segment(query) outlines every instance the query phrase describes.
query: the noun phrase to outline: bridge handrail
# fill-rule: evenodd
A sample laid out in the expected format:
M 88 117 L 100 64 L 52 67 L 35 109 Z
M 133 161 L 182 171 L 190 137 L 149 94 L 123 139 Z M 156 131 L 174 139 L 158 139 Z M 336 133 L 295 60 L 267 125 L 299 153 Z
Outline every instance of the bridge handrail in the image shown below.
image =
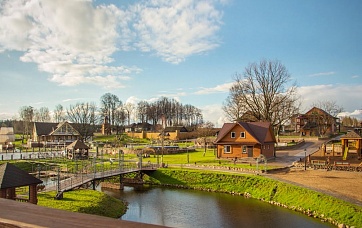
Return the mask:
M 74 174 L 72 175 L 68 178 L 64 179 L 59 182 L 60 185 L 59 190 L 62 191 L 69 190 L 73 188 L 77 187 L 94 180 L 97 179 L 101 179 L 105 177 L 108 177 L 118 175 L 123 173 L 140 171 L 144 169 L 155 169 L 159 166 L 155 164 L 148 164 L 146 165 L 142 165 L 141 167 L 133 166 L 125 166 L 114 169 L 107 170 L 103 170 L 98 172 L 86 173 Z M 58 190 L 57 187 L 57 182 L 52 183 L 48 185 L 47 184 L 43 191 L 47 191 Z

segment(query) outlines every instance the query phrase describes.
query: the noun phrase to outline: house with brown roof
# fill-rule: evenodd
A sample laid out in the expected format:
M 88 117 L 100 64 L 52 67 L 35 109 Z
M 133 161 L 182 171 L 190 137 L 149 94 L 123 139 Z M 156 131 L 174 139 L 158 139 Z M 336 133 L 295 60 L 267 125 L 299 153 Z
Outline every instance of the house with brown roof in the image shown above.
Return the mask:
M 50 147 L 64 147 L 70 144 L 81 137 L 81 135 L 78 130 L 77 130 L 69 123 L 67 121 L 59 123 L 39 122 L 34 122 L 34 125 L 32 133 L 32 139 L 29 146 L 32 147 L 37 147 L 41 146 Z
M 9 163 L 6 163 L 0 166 L 0 198 L 4 198 L 9 199 L 29 202 L 35 204 L 38 202 L 37 195 L 37 185 L 44 182 L 34 177 L 26 172 L 13 165 Z M 16 188 L 22 187 L 29 186 L 28 196 L 24 197 L 18 197 L 16 194 Z
M 339 118 L 334 117 L 328 113 L 321 109 L 316 107 L 314 107 L 304 114 L 298 115 L 295 122 L 295 131 L 303 136 L 317 136 L 332 135 L 339 132 Z
M 267 158 L 271 158 L 275 156 L 275 145 L 276 141 L 270 122 L 238 122 L 236 123 L 225 123 L 219 132 L 216 139 L 214 143 L 217 147 L 217 158 L 238 158 L 251 157 L 255 158 L 263 155 Z

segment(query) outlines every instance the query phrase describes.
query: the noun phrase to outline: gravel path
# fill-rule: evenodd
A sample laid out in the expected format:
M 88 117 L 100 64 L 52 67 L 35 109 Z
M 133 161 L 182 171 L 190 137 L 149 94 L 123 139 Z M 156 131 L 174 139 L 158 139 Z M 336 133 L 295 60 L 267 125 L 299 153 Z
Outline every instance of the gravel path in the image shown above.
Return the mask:
M 362 173 L 360 172 L 337 171 L 315 170 L 306 170 L 302 169 L 292 168 L 288 171 L 265 175 L 265 176 L 287 182 L 295 184 L 328 194 L 341 199 L 345 201 L 350 202 L 357 205 L 362 206 L 362 195 L 360 191 L 362 188 Z

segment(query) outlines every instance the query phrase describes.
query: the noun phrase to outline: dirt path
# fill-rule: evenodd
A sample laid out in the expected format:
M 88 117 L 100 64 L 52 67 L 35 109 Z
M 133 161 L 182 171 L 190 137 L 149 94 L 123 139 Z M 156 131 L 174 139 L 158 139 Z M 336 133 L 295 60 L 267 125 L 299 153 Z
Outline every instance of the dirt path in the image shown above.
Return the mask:
M 362 173 L 358 172 L 337 171 L 315 170 L 292 169 L 288 172 L 282 172 L 273 174 L 269 174 L 265 176 L 303 186 L 325 193 L 349 202 L 362 206 L 362 195 L 360 191 L 362 188 Z

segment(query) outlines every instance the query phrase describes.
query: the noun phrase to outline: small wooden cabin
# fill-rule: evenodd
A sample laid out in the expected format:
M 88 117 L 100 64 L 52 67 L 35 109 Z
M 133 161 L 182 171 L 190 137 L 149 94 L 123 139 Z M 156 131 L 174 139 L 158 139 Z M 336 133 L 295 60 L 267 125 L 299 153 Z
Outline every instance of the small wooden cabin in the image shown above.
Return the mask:
M 239 122 L 235 123 L 225 123 L 219 132 L 217 137 L 214 143 L 217 147 L 217 158 L 236 158 L 251 157 L 255 158 L 261 156 L 259 155 L 264 155 L 267 159 L 275 156 L 275 146 L 276 140 L 273 131 L 269 122 Z

